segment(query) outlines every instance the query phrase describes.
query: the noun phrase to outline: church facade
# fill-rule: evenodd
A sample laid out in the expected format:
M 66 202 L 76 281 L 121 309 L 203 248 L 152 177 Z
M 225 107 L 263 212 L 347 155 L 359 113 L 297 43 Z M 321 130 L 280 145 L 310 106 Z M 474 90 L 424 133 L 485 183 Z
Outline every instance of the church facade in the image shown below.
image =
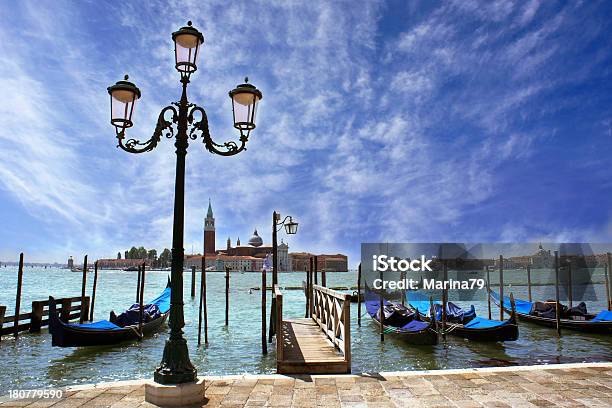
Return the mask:
M 214 215 L 210 199 L 204 223 L 203 239 L 204 238 L 203 250 L 206 256 L 206 269 L 223 270 L 227 267 L 235 271 L 259 271 L 263 266 L 263 262 L 266 256 L 272 253 L 272 244 L 264 244 L 263 240 L 255 229 L 246 246 L 241 244 L 239 236 L 234 247 L 232 245 L 231 238 L 228 237 L 225 249 L 216 249 L 216 228 Z M 291 269 L 291 263 L 289 260 L 289 246 L 282 241 L 278 246 L 278 261 L 279 271 L 287 271 Z M 201 267 L 202 255 L 192 255 L 185 258 L 184 265 L 187 269 L 192 266 Z

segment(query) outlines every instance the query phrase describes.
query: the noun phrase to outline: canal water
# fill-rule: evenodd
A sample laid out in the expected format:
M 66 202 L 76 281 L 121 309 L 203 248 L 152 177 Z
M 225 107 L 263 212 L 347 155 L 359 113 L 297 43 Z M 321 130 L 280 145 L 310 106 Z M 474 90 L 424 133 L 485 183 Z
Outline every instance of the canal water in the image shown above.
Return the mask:
M 378 328 L 367 315 L 363 315 L 361 328 L 357 324 L 357 304 L 351 304 L 352 367 L 353 373 L 386 371 L 479 367 L 522 364 L 546 364 L 595 361 L 612 361 L 612 336 L 582 334 L 568 331 L 559 339 L 554 330 L 524 323 L 520 325 L 519 341 L 502 343 L 478 343 L 452 337 L 436 346 L 411 346 L 388 334 L 384 343 L 380 343 Z M 46 329 L 39 334 L 24 333 L 16 340 L 7 335 L 0 342 L 0 396 L 12 389 L 27 389 L 129 379 L 150 378 L 161 357 L 168 330 L 166 325 L 163 331 L 143 341 L 106 347 L 74 348 L 51 347 L 51 338 Z M 267 357 L 261 354 L 261 292 L 248 290 L 261 285 L 261 273 L 230 273 L 230 312 L 229 327 L 224 326 L 225 302 L 224 294 L 225 278 L 223 273 L 209 272 L 207 276 L 208 292 L 209 346 L 197 348 L 198 298 L 190 298 L 190 273 L 185 273 L 185 332 L 192 361 L 201 375 L 275 373 L 275 348 L 270 345 Z M 30 312 L 32 300 L 44 300 L 50 295 L 58 298 L 80 296 L 81 274 L 62 269 L 27 267 L 24 271 L 21 313 Z M 137 272 L 99 271 L 95 309 L 96 319 L 107 319 L 111 310 L 122 311 L 136 299 Z M 7 305 L 7 315 L 12 315 L 14 310 L 17 275 L 16 267 L 1 267 L 0 272 L 0 305 Z M 283 308 L 285 317 L 304 317 L 305 302 L 302 290 L 284 290 Z M 145 299 L 152 299 L 166 286 L 168 272 L 149 271 L 146 278 Z M 327 286 L 356 286 L 356 272 L 327 273 Z M 597 294 L 587 303 L 590 310 L 599 310 L 605 306 L 605 290 L 603 284 L 594 284 L 589 292 Z M 305 277 L 304 272 L 279 273 L 280 286 L 300 286 Z M 554 297 L 554 287 L 536 285 L 533 289 L 534 299 Z M 512 291 L 516 297 L 526 298 L 527 288 L 515 284 L 505 290 Z M 474 302 L 478 312 L 486 316 L 487 308 L 483 298 Z M 87 294 L 91 295 L 93 273 L 88 275 Z M 509 273 L 505 277 L 508 284 L 521 280 Z M 538 273 L 534 270 L 533 279 L 538 280 Z M 269 273 L 266 282 L 272 282 Z M 500 315 L 497 308 L 493 316 Z

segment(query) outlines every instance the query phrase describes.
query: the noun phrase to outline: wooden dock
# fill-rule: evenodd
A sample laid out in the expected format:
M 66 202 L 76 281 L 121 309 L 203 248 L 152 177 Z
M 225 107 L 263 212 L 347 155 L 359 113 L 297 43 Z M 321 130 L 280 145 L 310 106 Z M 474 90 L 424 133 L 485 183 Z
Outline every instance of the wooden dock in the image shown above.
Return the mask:
M 276 285 L 275 292 L 277 312 L 277 326 L 282 328 L 277 334 L 277 372 L 285 374 L 334 374 L 351 373 L 350 329 L 350 295 L 337 292 L 317 285 L 313 285 L 313 305 L 311 317 L 283 320 L 282 309 L 282 294 Z

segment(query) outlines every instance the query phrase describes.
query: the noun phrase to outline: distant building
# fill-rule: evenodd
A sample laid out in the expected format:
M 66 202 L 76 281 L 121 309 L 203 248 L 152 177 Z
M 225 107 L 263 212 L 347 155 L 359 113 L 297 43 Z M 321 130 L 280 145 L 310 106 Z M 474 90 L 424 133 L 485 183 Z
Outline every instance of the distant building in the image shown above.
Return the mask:
M 67 268 L 69 269 L 73 269 L 74 267 L 74 261 L 72 256 L 70 256 L 67 262 Z
M 147 259 L 98 259 L 98 269 L 122 269 L 141 266 L 144 262 L 147 267 L 151 267 L 151 260 Z
M 215 220 L 213 214 L 211 203 L 209 198 L 209 203 L 206 217 L 204 221 L 204 247 L 203 249 L 205 254 L 215 254 Z
M 332 272 L 335 271 L 348 271 L 348 259 L 346 255 L 340 254 L 334 254 L 332 255 L 324 254 L 317 255 L 317 263 L 316 268 L 318 272 L 323 270 Z M 310 268 L 310 258 L 316 255 L 305 252 L 300 252 L 298 253 L 290 253 L 288 257 L 291 265 L 291 270 L 298 271 L 306 270 Z

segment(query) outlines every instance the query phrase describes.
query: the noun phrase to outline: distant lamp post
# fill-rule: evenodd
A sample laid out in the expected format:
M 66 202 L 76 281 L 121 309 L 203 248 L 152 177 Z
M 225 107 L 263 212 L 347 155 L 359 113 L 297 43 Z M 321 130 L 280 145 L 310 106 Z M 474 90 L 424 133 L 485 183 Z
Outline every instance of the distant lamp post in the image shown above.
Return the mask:
M 277 234 L 283 226 L 287 234 L 292 235 L 297 233 L 298 223 L 294 221 L 291 216 L 287 216 L 280 222 L 281 214 L 275 211 L 274 210 L 273 215 L 272 241 L 273 249 L 272 253 L 273 257 L 272 268 L 273 288 L 278 282 L 278 253 Z M 273 336 L 276 332 L 275 321 L 276 323 L 276 300 L 273 296 L 272 298 L 269 331 L 269 342 L 271 342 Z
M 171 268 L 171 279 L 170 336 L 166 343 L 161 363 L 155 372 L 154 379 L 158 384 L 180 384 L 196 381 L 197 371 L 190 361 L 186 341 L 183 336 L 184 318 L 183 302 L 184 216 L 185 158 L 189 141 L 202 137 L 205 148 L 212 153 L 224 156 L 232 156 L 244 150 L 250 133 L 256 127 L 255 122 L 257 104 L 262 98 L 262 93 L 245 79 L 245 83 L 238 86 L 229 93 L 232 103 L 234 127 L 240 131 L 239 143 L 230 141 L 219 144 L 213 141 L 209 132 L 208 120 L 205 109 L 187 100 L 187 86 L 190 81 L 190 77 L 197 69 L 197 58 L 204 39 L 203 35 L 188 22 L 186 26 L 173 33 L 172 38 L 175 45 L 175 66 L 180 75 L 182 90 L 180 101 L 172 103 L 161 110 L 156 127 L 151 138 L 144 142 L 134 139 L 126 139 L 125 133 L 127 129 L 133 126 L 132 118 L 135 103 L 141 96 L 141 92 L 127 77 L 108 88 L 111 99 L 111 123 L 115 128 L 118 147 L 130 153 L 141 153 L 153 150 L 164 136 L 175 139 L 177 160 L 176 165 L 175 194 Z

